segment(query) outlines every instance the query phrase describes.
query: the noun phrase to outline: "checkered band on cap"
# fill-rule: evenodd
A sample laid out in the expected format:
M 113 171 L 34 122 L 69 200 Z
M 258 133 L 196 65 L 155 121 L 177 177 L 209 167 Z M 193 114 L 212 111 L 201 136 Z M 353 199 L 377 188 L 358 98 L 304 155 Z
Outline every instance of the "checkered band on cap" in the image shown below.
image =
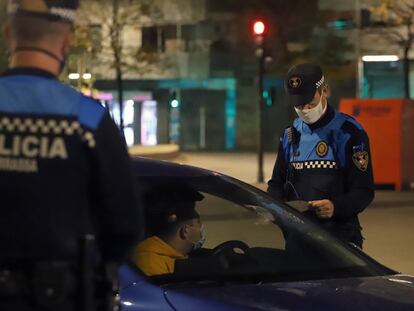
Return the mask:
M 49 14 L 57 16 L 64 20 L 67 20 L 71 22 L 74 22 L 76 18 L 76 10 L 69 9 L 65 8 L 53 7 L 49 10 Z
M 316 83 L 316 88 L 320 88 L 323 84 L 325 79 L 323 75 L 322 78 L 317 82 Z
M 74 6 L 68 6 L 66 7 L 64 3 L 52 3 L 40 0 L 9 0 L 8 2 L 7 11 L 9 15 L 22 14 L 27 14 L 46 18 L 50 18 L 68 22 L 73 23 L 76 18 L 76 10 Z

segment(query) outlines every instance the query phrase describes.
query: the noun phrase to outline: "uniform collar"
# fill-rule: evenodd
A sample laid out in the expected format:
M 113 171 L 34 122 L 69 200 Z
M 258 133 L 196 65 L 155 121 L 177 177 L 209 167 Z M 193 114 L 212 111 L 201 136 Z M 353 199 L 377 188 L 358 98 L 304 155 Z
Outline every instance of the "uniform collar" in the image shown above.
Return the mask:
M 312 131 L 316 130 L 325 126 L 330 122 L 332 121 L 335 116 L 335 110 L 328 104 L 327 103 L 327 108 L 325 114 L 316 122 L 312 124 L 308 124 L 308 125 L 311 130 Z
M 0 75 L 3 76 L 25 75 L 28 75 L 41 77 L 49 79 L 53 79 L 55 80 L 58 78 L 53 74 L 45 70 L 33 67 L 18 67 L 10 69 L 9 69 L 2 74 Z

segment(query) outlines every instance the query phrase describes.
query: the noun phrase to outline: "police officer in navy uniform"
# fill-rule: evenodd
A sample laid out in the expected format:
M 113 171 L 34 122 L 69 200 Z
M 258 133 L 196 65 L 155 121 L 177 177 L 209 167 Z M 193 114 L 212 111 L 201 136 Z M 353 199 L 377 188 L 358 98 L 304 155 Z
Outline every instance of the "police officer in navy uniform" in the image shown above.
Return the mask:
M 91 296 L 86 297 L 79 288 L 91 294 L 90 288 L 85 288 L 94 281 L 83 279 L 104 263 L 120 263 L 127 255 L 142 231 L 141 212 L 130 166 L 130 159 L 119 131 L 107 112 L 99 103 L 62 84 L 57 80 L 68 54 L 78 0 L 9 0 L 8 5 L 9 15 L 5 31 L 10 51 L 10 69 L 0 77 L 0 196 L 1 200 L 0 235 L 0 310 L 41 310 L 45 309 L 80 310 Z M 74 299 L 84 296 L 81 307 Z M 89 262 L 91 267 L 84 267 Z
M 362 248 L 362 236 L 358 215 L 370 204 L 374 197 L 374 189 L 373 176 L 370 154 L 369 139 L 362 126 L 350 116 L 337 111 L 327 103 L 329 88 L 321 69 L 318 65 L 310 64 L 300 64 L 290 68 L 285 81 L 285 88 L 288 100 L 295 110 L 298 116 L 291 126 L 286 129 L 281 137 L 277 160 L 273 170 L 272 178 L 268 183 L 268 193 L 275 198 L 287 201 L 303 200 L 309 202 L 309 215 L 342 240 L 353 243 Z

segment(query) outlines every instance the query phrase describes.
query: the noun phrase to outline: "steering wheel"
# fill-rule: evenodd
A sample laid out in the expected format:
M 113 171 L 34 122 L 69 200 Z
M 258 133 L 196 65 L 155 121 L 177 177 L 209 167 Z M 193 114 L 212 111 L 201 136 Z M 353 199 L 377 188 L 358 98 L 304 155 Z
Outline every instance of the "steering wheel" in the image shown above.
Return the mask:
M 244 255 L 251 257 L 250 256 L 250 247 L 245 243 L 241 241 L 237 240 L 231 240 L 222 243 L 217 246 L 212 250 L 211 255 L 213 257 L 229 254 L 234 254 L 237 253 L 233 250 L 238 249 L 239 249 L 243 251 Z
M 210 256 L 212 258 L 218 262 L 220 269 L 227 271 L 230 269 L 237 269 L 244 268 L 251 265 L 256 263 L 256 261 L 253 257 L 249 246 L 245 243 L 241 241 L 237 240 L 231 240 L 222 243 L 217 246 L 211 251 Z M 234 250 L 240 250 L 244 253 L 242 255 Z

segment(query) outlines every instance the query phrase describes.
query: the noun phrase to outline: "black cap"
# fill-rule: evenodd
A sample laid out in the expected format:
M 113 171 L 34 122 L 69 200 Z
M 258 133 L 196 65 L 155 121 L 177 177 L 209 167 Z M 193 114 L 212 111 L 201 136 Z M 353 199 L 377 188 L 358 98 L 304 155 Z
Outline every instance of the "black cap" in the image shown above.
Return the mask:
M 145 193 L 143 196 L 146 214 L 146 220 L 150 231 L 155 234 L 169 229 L 173 225 L 180 222 L 193 219 L 196 219 L 200 217 L 195 208 L 196 202 L 201 200 L 205 197 L 197 191 L 187 186 L 177 184 L 179 185 L 159 185 L 154 187 Z
M 24 15 L 33 16 L 46 19 L 53 21 L 56 21 L 72 23 L 75 21 L 76 15 L 76 11 L 79 6 L 79 0 L 8 0 L 8 15 Z
M 288 72 L 287 76 L 285 80 L 285 89 L 287 93 L 289 103 L 295 106 L 302 106 L 307 104 L 311 102 L 315 95 L 316 90 L 323 85 L 324 81 L 323 73 L 321 67 L 314 64 L 307 63 L 303 64 L 299 64 L 292 67 Z

